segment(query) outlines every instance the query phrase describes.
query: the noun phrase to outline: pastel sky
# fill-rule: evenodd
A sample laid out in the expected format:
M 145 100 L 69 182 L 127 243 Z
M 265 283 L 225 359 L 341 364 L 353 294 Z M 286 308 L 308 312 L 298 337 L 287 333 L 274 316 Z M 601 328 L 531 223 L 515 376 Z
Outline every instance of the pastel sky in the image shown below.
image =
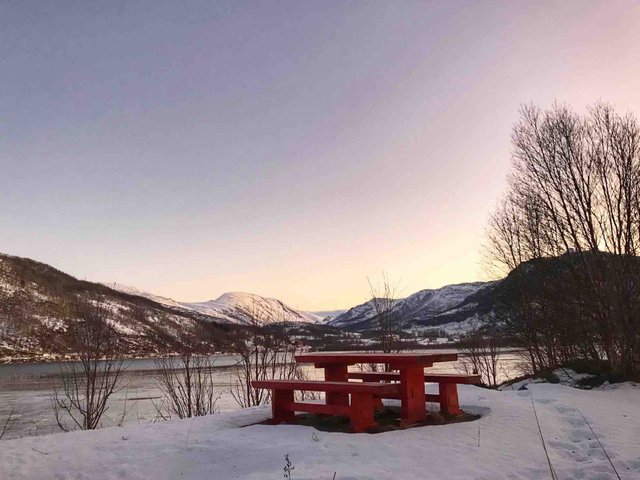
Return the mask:
M 2 2 L 0 12 L 0 251 L 44 261 L 80 278 L 127 284 L 184 301 L 210 300 L 227 291 L 246 291 L 279 298 L 296 308 L 317 309 L 349 307 L 368 299 L 367 277 L 378 278 L 384 270 L 404 294 L 451 283 L 483 279 L 479 252 L 488 215 L 504 190 L 510 159 L 510 132 L 523 102 L 549 106 L 555 99 L 581 109 L 601 98 L 622 111 L 640 112 L 640 2 L 420 1 L 170 1 L 146 2 Z

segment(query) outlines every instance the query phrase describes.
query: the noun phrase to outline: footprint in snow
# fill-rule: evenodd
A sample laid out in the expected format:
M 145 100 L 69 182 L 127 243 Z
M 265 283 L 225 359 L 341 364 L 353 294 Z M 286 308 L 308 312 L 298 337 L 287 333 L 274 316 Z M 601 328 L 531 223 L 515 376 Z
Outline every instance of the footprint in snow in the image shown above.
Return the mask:
M 577 414 L 577 413 L 574 408 L 564 405 L 559 405 L 555 407 L 555 408 L 557 412 L 563 414 L 567 413 L 571 413 L 573 415 Z

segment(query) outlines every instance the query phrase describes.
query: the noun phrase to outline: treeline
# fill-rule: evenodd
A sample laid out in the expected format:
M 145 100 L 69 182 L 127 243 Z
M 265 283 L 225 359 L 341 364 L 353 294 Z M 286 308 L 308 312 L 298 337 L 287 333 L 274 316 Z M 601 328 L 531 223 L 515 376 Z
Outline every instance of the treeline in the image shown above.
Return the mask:
M 534 106 L 524 106 L 512 136 L 513 156 L 508 192 L 492 216 L 488 229 L 487 256 L 493 267 L 510 272 L 511 293 L 502 300 L 501 319 L 508 332 L 526 349 L 531 370 L 535 372 L 578 359 L 605 360 L 615 372 L 631 373 L 640 350 L 640 203 L 640 132 L 636 118 L 632 114 L 618 115 L 610 105 L 597 104 L 582 116 L 565 106 L 556 105 L 546 112 Z

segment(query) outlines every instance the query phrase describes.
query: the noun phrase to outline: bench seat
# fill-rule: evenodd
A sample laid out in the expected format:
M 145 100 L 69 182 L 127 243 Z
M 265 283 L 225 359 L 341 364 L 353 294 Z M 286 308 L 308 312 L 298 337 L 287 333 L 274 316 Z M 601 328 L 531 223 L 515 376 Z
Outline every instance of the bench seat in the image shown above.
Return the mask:
M 252 381 L 252 387 L 262 389 L 271 389 L 273 393 L 272 398 L 272 423 L 289 422 L 295 420 L 295 411 L 323 414 L 349 416 L 352 432 L 362 432 L 377 425 L 374 418 L 374 408 L 381 403 L 380 399 L 390 396 L 400 396 L 399 384 L 372 382 L 353 382 L 290 380 L 266 380 L 262 381 Z M 341 393 L 350 395 L 350 402 L 346 404 L 322 404 L 294 401 L 294 391 L 316 391 L 329 393 Z
M 425 394 L 426 402 L 438 402 L 443 413 L 454 415 L 463 413 L 459 406 L 457 387 L 458 384 L 477 384 L 481 383 L 481 375 L 451 374 L 428 373 L 424 375 L 425 382 L 430 383 L 438 383 L 439 389 L 439 394 Z M 400 380 L 400 373 L 396 372 L 348 372 L 348 379 L 357 379 L 369 382 L 373 381 L 386 382 Z M 385 395 L 380 398 L 400 398 L 396 395 Z
M 480 375 L 452 374 L 436 374 L 428 373 L 424 375 L 425 382 L 430 383 L 443 383 L 466 384 L 477 384 L 481 383 L 481 379 Z M 348 372 L 348 378 L 353 379 L 358 379 L 370 381 L 400 381 L 400 373 L 396 372 Z

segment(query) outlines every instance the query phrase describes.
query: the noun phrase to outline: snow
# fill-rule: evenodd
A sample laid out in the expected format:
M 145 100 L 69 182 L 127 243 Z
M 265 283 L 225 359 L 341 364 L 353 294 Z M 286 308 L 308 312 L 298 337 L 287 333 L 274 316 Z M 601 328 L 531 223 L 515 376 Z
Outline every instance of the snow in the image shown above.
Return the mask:
M 640 402 L 640 386 L 628 383 L 590 391 L 554 384 L 531 384 L 523 391 L 498 391 L 469 386 L 460 386 L 462 408 L 482 416 L 479 420 L 465 423 L 422 427 L 373 435 L 319 432 L 311 427 L 288 425 L 251 425 L 269 418 L 269 407 L 260 407 L 194 419 L 107 429 L 91 432 L 77 432 L 4 441 L 0 450 L 0 478 L 15 479 L 191 479 L 248 479 L 257 480 L 282 478 L 285 453 L 295 467 L 291 477 L 297 480 L 324 479 L 348 480 L 389 479 L 399 480 L 434 478 L 461 479 L 541 479 L 552 478 L 538 430 L 534 406 L 553 469 L 559 479 L 612 479 L 617 478 L 601 446 L 600 441 L 622 479 L 640 479 L 640 417 L 637 406 Z

